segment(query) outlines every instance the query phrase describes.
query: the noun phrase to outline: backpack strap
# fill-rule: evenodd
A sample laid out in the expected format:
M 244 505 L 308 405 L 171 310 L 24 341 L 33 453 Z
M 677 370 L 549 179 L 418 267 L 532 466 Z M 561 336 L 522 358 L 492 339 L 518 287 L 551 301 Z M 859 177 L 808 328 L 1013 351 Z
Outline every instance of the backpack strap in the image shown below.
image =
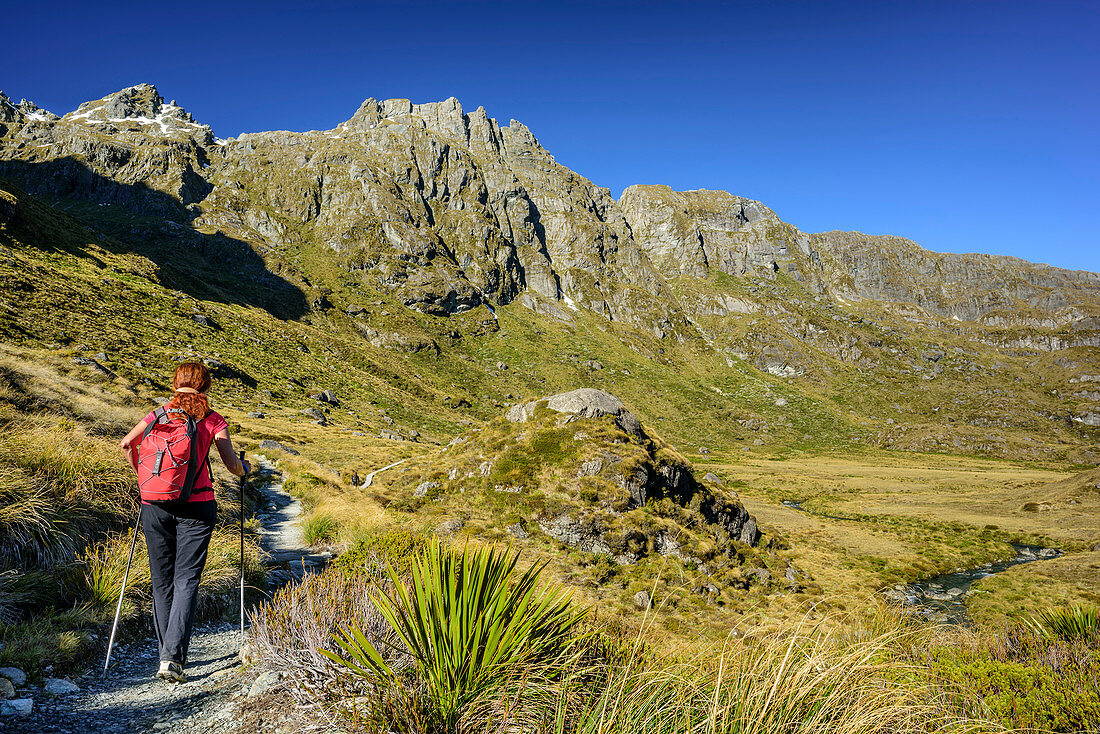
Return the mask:
M 187 502 L 192 494 L 199 473 L 198 442 L 197 425 L 189 414 L 183 412 L 187 434 L 190 444 L 190 454 L 187 472 L 179 499 L 180 502 Z
M 153 421 L 145 427 L 139 444 L 147 438 L 154 426 L 166 419 L 166 410 L 162 407 L 158 407 L 153 412 Z

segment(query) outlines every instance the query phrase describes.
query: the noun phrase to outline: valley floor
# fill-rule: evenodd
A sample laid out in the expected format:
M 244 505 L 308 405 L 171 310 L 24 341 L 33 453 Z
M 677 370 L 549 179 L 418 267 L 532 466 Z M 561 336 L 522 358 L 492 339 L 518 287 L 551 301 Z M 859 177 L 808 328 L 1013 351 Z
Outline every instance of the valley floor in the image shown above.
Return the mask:
M 821 584 L 832 608 L 853 608 L 877 590 L 897 582 L 909 581 L 1012 556 L 1010 542 L 1052 546 L 1067 552 L 1060 558 L 1017 567 L 977 583 L 968 604 L 976 621 L 997 623 L 1016 620 L 1047 605 L 1100 600 L 1100 505 L 1100 475 L 1095 469 L 1081 473 L 970 457 L 892 452 L 867 452 L 862 454 L 811 456 L 774 460 L 758 457 L 717 458 L 698 464 L 727 478 L 747 508 L 762 522 L 788 539 L 793 557 Z M 805 512 L 783 503 L 796 501 Z

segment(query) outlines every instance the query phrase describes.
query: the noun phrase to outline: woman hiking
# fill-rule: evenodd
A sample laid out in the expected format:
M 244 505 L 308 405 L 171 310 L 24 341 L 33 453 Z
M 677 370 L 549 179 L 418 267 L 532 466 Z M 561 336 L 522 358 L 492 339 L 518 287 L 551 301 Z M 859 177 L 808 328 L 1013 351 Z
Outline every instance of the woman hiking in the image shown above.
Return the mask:
M 225 419 L 210 408 L 206 394 L 211 385 L 211 374 L 202 363 L 189 362 L 177 365 L 172 382 L 174 395 L 164 407 L 152 411 L 119 442 L 139 478 L 142 497 L 140 513 L 150 564 L 154 619 L 160 663 L 156 676 L 172 682 L 182 682 L 197 600 L 197 592 L 217 514 L 208 454 L 212 443 L 216 444 L 221 460 L 232 474 L 245 477 L 251 467 L 235 455 Z M 172 470 L 186 471 L 186 481 L 173 479 Z

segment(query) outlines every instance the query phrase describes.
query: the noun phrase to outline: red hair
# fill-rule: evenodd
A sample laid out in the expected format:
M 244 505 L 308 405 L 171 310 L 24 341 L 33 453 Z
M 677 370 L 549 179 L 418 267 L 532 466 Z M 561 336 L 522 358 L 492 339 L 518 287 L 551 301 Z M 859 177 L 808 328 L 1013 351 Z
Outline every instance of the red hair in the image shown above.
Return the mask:
M 190 415 L 196 422 L 204 419 L 211 411 L 205 394 L 211 385 L 211 375 L 206 366 L 201 363 L 193 362 L 186 362 L 178 365 L 175 371 L 172 382 L 172 389 L 189 388 L 198 392 L 177 392 L 165 407 L 180 409 Z

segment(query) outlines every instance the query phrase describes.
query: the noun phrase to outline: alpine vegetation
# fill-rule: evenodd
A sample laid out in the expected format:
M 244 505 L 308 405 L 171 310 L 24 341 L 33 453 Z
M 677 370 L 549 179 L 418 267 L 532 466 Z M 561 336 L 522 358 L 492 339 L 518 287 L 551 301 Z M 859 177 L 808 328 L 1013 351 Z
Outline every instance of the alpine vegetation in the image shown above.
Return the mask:
M 256 132 L 223 139 L 151 84 L 136 84 L 58 115 L 0 94 L 0 711 L 43 731 L 77 719 L 89 730 L 111 731 L 104 702 L 133 674 L 135 687 L 165 706 L 118 706 L 134 730 L 438 732 L 753 732 L 1091 731 L 1100 727 L 1096 605 L 1100 590 L 1100 275 L 990 255 L 934 253 L 900 236 L 802 231 L 764 203 L 729 192 L 632 185 L 618 195 L 562 165 L 527 126 L 459 103 L 366 99 L 330 130 Z M 207 391 L 220 434 L 262 468 L 241 485 L 229 477 L 244 461 L 213 462 L 214 519 L 198 597 L 200 685 L 147 687 L 160 662 L 178 682 L 184 660 L 152 660 L 154 585 L 141 541 L 121 593 L 139 507 L 137 481 L 123 454 L 150 409 Z M 100 682 L 81 676 L 106 650 L 114 609 L 119 609 L 117 666 Z M 202 386 L 176 384 L 178 365 L 204 377 Z

